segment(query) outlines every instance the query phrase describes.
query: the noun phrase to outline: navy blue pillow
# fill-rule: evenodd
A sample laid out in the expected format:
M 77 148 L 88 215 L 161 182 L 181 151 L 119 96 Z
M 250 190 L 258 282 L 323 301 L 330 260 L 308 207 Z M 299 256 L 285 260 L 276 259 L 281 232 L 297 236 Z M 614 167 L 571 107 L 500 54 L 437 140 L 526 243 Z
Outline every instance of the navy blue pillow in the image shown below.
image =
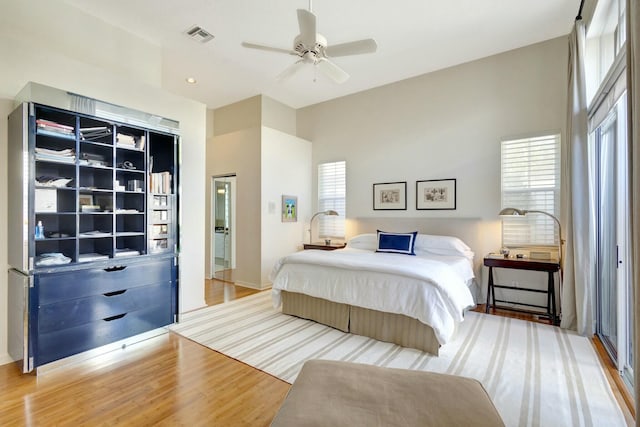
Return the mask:
M 410 255 L 415 255 L 414 248 L 417 232 L 403 233 L 391 233 L 378 230 L 377 235 L 377 248 L 376 252 L 391 253 Z

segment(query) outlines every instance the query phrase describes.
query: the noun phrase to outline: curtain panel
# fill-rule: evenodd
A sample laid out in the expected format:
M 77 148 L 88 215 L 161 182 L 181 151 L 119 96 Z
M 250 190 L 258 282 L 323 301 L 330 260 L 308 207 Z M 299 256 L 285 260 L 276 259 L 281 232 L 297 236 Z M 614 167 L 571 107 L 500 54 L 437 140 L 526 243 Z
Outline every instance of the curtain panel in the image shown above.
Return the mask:
M 561 327 L 577 330 L 581 335 L 593 335 L 594 329 L 592 291 L 595 274 L 595 249 L 592 224 L 593 219 L 591 193 L 585 186 L 589 182 L 588 159 L 588 128 L 584 63 L 586 30 L 582 20 L 577 20 L 569 37 L 568 89 L 567 116 L 567 136 L 563 154 L 563 168 L 562 191 L 563 195 L 562 217 L 566 234 L 566 245 L 564 249 L 564 257 L 561 306 L 562 314 Z

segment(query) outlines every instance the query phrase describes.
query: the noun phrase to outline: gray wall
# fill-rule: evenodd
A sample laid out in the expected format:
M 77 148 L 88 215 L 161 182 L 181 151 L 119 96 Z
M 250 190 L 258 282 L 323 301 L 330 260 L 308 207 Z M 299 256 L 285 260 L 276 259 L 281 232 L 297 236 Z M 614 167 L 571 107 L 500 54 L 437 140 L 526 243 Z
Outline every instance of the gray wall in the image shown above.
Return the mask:
M 500 140 L 505 137 L 555 130 L 564 133 L 566 96 L 567 40 L 563 37 L 399 82 L 298 110 L 297 119 L 298 136 L 313 141 L 313 166 L 326 161 L 347 160 L 347 218 L 379 216 L 422 217 L 471 217 L 495 221 L 500 207 Z M 457 178 L 457 209 L 448 211 L 416 211 L 415 206 L 415 180 Z M 372 183 L 408 181 L 407 211 L 372 211 Z

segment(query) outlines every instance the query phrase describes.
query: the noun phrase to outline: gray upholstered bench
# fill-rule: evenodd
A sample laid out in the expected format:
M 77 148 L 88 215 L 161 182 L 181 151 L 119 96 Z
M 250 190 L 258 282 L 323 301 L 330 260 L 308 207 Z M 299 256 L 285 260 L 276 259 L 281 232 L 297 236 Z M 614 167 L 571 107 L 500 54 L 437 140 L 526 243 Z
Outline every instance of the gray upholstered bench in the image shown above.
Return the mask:
M 360 364 L 320 360 L 306 362 L 272 423 L 273 427 L 294 426 L 423 426 L 505 426 L 501 418 L 483 386 L 475 379 L 411 370 L 384 368 Z

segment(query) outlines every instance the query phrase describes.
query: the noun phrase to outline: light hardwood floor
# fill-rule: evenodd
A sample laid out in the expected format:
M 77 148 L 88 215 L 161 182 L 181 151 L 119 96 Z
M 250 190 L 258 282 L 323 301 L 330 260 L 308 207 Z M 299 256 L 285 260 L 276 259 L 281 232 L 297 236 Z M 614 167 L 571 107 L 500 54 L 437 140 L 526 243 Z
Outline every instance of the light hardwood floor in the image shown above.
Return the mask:
M 100 357 L 48 372 L 43 375 L 21 375 L 17 364 L 0 365 L 0 426 L 128 425 L 133 426 L 159 425 L 218 426 L 268 426 L 289 390 L 289 384 L 175 334 L 169 333 Z M 205 285 L 206 304 L 213 305 L 252 294 L 258 291 L 215 280 L 208 280 Z M 633 417 L 625 404 L 623 394 L 612 379 L 617 374 L 596 346 L 629 425 L 633 425 Z M 495 314 L 523 318 L 520 314 L 500 312 Z
M 169 333 L 103 356 L 68 367 L 52 370 L 43 375 L 21 375 L 16 364 L 0 365 L 0 426 L 44 426 L 115 425 L 138 426 L 157 425 L 214 426 L 269 426 L 290 387 L 287 383 L 175 334 Z M 216 284 L 208 283 L 208 303 L 217 303 L 256 292 L 220 282 Z

